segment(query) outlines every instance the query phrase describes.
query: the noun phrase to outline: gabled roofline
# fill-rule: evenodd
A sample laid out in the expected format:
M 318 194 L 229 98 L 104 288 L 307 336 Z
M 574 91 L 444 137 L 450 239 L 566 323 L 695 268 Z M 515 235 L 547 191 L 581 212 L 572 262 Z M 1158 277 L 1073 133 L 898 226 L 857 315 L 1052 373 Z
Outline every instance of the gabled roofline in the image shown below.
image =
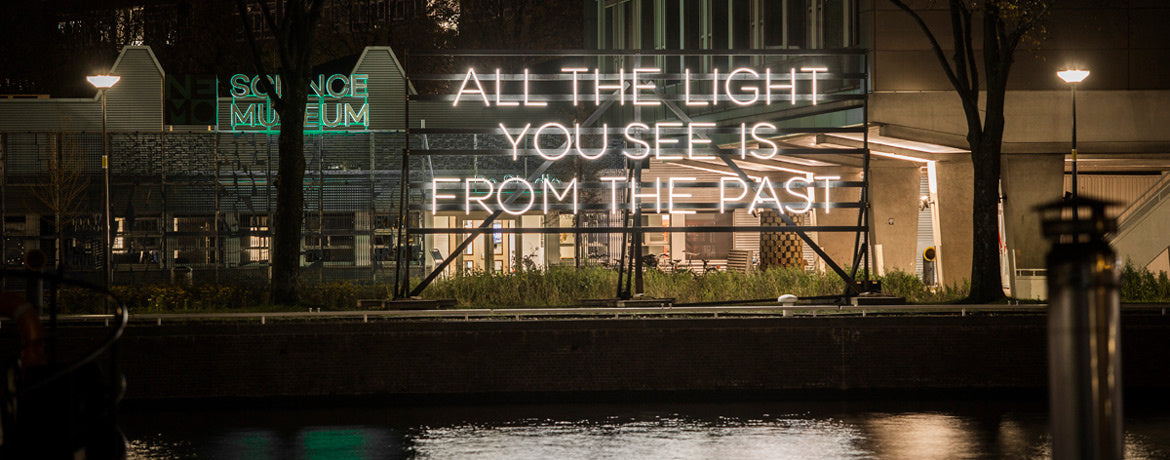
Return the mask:
M 110 72 L 116 75 L 117 71 L 116 70 L 129 50 L 145 50 L 148 55 L 151 59 L 155 67 L 161 78 L 165 80 L 165 71 L 159 62 L 151 47 L 147 45 L 128 45 L 123 47 L 114 63 L 110 68 Z M 94 95 L 93 100 L 97 100 L 101 96 L 101 91 L 99 91 Z
M 365 59 L 367 54 L 371 51 L 386 51 L 390 56 L 394 64 L 409 86 L 409 91 L 411 95 L 417 95 L 417 90 L 407 76 L 404 68 L 391 47 L 387 46 L 368 46 L 363 49 L 362 53 L 351 71 L 351 73 L 361 66 Z
M 111 67 L 111 72 L 113 72 L 120 64 L 127 51 L 132 50 L 139 50 L 137 49 L 145 50 L 150 57 L 161 77 L 165 77 L 165 72 L 158 60 L 151 47 L 147 45 L 128 45 L 123 47 L 114 63 Z

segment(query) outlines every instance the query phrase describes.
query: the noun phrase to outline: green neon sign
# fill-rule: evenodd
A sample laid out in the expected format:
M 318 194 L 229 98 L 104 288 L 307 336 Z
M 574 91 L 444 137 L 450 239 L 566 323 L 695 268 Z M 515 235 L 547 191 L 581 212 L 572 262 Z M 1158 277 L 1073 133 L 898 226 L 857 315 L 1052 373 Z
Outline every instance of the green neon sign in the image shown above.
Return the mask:
M 333 131 L 369 130 L 370 114 L 368 99 L 368 74 L 334 74 L 329 76 L 321 75 L 309 82 L 310 92 L 305 111 L 304 131 L 308 133 L 321 133 Z M 279 130 L 280 121 L 268 94 L 264 92 L 259 75 L 251 76 L 236 73 L 229 81 L 232 100 L 230 107 L 229 122 L 230 129 L 234 131 L 275 132 Z M 277 94 L 281 94 L 281 82 L 279 76 L 265 76 L 269 79 Z

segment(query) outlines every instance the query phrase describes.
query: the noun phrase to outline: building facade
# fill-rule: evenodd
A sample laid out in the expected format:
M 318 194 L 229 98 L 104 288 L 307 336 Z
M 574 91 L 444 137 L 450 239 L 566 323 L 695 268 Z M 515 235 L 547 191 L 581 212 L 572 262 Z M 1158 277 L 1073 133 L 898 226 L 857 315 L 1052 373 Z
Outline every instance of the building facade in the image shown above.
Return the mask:
M 909 15 L 884 0 L 596 0 L 585 9 L 593 44 L 600 49 L 721 50 L 776 48 L 811 49 L 853 47 L 868 50 L 867 138 L 873 161 L 870 178 L 872 257 L 878 271 L 897 269 L 923 274 L 924 249 L 935 248 L 934 279 L 945 284 L 961 283 L 970 273 L 972 175 L 962 108 L 923 33 Z M 1170 87 L 1160 65 L 1169 51 L 1156 24 L 1170 16 L 1170 10 L 1160 2 L 1115 1 L 1107 2 L 1054 2 L 1042 33 L 1026 42 L 1016 54 L 1008 91 L 1001 190 L 1001 247 L 1005 285 L 1020 297 L 1042 296 L 1034 274 L 1041 274 L 1048 244 L 1041 234 L 1036 205 L 1058 199 L 1072 189 L 1070 88 L 1055 76 L 1058 70 L 1081 67 L 1092 73 L 1078 89 L 1078 193 L 1119 202 L 1111 210 L 1122 226 L 1112 242 L 1122 258 L 1155 271 L 1170 270 L 1166 249 L 1170 242 L 1160 231 L 1170 220 L 1165 198 L 1170 167 L 1170 140 L 1159 126 L 1167 121 L 1167 111 L 1160 109 Z M 923 20 L 947 48 L 950 36 L 947 4 L 921 8 Z M 790 143 L 821 147 L 861 146 L 860 139 L 839 135 L 820 135 L 810 139 L 788 138 Z M 709 68 L 720 63 L 694 62 L 695 67 Z M 814 217 L 824 223 L 828 217 L 818 210 Z M 828 252 L 842 250 L 827 242 Z
M 383 280 L 393 271 L 399 229 L 418 276 L 451 258 L 446 274 L 461 270 L 507 271 L 526 266 L 624 264 L 634 250 L 617 229 L 639 227 L 640 252 L 658 263 L 685 267 L 783 265 L 815 270 L 869 263 L 875 271 L 904 270 L 941 284 L 958 284 L 970 274 L 971 166 L 961 108 L 920 31 L 906 14 L 879 0 L 598 0 L 585 3 L 581 17 L 592 51 L 585 54 L 416 56 L 405 64 L 388 48 L 368 48 L 351 68 L 323 75 L 317 85 L 330 100 L 311 111 L 316 123 L 306 134 L 305 278 Z M 1070 93 L 1054 72 L 1075 65 L 1093 72 L 1079 90 L 1079 193 L 1115 200 L 1122 227 L 1113 242 L 1123 258 L 1155 270 L 1170 270 L 1163 227 L 1170 224 L 1167 172 L 1170 168 L 1170 135 L 1159 128 L 1170 114 L 1160 109 L 1170 96 L 1170 82 L 1157 65 L 1168 50 L 1149 21 L 1170 15 L 1162 5 L 1137 1 L 1055 7 L 1043 39 L 1018 52 L 1007 99 L 1002 188 L 1001 245 L 1005 283 L 1019 297 L 1039 296 L 1033 285 L 1047 248 L 1033 206 L 1060 198 L 1071 185 Z M 275 122 L 249 76 L 219 76 L 209 83 L 166 73 L 148 46 L 126 47 L 110 70 L 123 80 L 106 92 L 115 280 L 266 278 L 276 152 Z M 4 261 L 12 268 L 30 248 L 43 248 L 77 274 L 98 273 L 105 264 L 102 228 L 102 95 L 87 99 L 0 99 Z M 762 180 L 790 184 L 793 177 L 808 178 L 797 187 L 722 207 L 722 185 Z M 616 153 L 640 151 L 639 136 L 590 126 L 664 125 L 665 139 L 645 161 Z M 574 123 L 586 129 L 586 142 L 577 134 L 576 147 L 612 149 L 604 160 L 547 160 L 562 139 L 572 147 Z M 539 202 L 564 189 L 578 177 L 580 210 L 563 201 L 513 214 L 509 194 Z M 446 60 L 450 74 L 413 74 L 408 85 L 405 68 L 428 59 Z M 167 115 L 168 106 L 214 108 L 211 123 Z M 565 126 L 565 137 L 515 139 L 552 122 Z M 943 37 L 948 20 L 944 10 L 926 9 L 922 16 Z M 731 161 L 687 151 L 688 143 L 733 152 Z M 701 184 L 681 192 L 661 191 L 670 178 Z M 512 178 L 534 179 L 526 196 L 514 180 L 507 195 L 499 187 Z M 468 229 L 482 226 L 496 231 L 463 245 Z M 484 188 L 497 191 L 498 203 L 473 200 Z M 745 228 L 770 231 L 680 231 L 686 228 Z M 712 127 L 709 134 L 686 133 L 688 125 Z M 641 192 L 617 187 L 618 179 L 644 187 Z M 864 233 L 829 231 L 864 226 Z M 629 75 L 635 69 L 644 69 L 645 81 Z M 762 122 L 774 128 L 747 133 Z M 802 232 L 775 231 L 795 224 Z M 932 247 L 935 261 L 922 257 Z

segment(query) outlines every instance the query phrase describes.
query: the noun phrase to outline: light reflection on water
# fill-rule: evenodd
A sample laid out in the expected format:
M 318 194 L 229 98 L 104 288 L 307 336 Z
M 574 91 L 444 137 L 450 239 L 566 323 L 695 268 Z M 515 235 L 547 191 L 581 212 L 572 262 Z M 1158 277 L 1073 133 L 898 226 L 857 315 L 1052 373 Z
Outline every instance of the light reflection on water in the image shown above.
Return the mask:
M 495 405 L 491 406 L 394 408 L 364 407 L 245 410 L 141 411 L 127 413 L 121 421 L 130 443 L 130 459 L 210 458 L 273 459 L 392 458 L 424 460 L 439 459 L 798 459 L 977 459 L 988 458 L 1037 459 L 1050 457 L 1044 408 L 1020 403 L 952 402 L 934 403 L 779 403 L 685 404 Z M 1126 459 L 1170 458 L 1170 415 L 1164 409 L 1126 415 Z
M 863 458 L 867 454 L 854 445 L 859 433 L 855 429 L 837 421 L 789 419 L 757 420 L 726 420 L 715 424 L 674 417 L 666 417 L 655 420 L 622 420 L 597 423 L 591 422 L 565 423 L 536 420 L 519 421 L 516 425 L 487 427 L 470 425 L 424 429 L 413 442 L 416 459 L 483 458 L 516 459 L 709 459 L 716 458 L 759 459 L 806 458 L 813 452 L 824 458 Z

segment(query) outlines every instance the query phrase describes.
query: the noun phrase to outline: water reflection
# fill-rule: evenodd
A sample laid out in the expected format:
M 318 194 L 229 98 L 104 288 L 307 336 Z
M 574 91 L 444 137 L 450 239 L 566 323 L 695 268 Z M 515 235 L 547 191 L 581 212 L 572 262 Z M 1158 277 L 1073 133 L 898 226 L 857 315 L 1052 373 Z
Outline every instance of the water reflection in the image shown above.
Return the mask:
M 625 420 L 560 422 L 541 420 L 525 420 L 503 426 L 483 426 L 469 425 L 421 429 L 413 443 L 417 459 L 481 458 L 520 459 L 645 459 L 653 458 L 690 459 L 733 458 L 744 459 L 804 459 L 812 452 L 824 458 L 862 458 L 867 454 L 855 446 L 860 436 L 856 429 L 834 420 L 781 419 L 759 420 L 742 420 L 726 418 L 712 422 L 683 418 L 677 415 L 649 420 Z
M 245 411 L 241 410 L 161 411 L 130 412 L 122 419 L 134 459 L 210 458 L 273 459 L 392 458 L 413 459 L 769 459 L 880 459 L 989 458 L 1038 459 L 1050 457 L 1044 408 L 1013 403 L 814 403 L 567 405 L 389 408 L 357 407 Z M 1126 458 L 1170 458 L 1170 416 L 1163 410 L 1126 414 Z

